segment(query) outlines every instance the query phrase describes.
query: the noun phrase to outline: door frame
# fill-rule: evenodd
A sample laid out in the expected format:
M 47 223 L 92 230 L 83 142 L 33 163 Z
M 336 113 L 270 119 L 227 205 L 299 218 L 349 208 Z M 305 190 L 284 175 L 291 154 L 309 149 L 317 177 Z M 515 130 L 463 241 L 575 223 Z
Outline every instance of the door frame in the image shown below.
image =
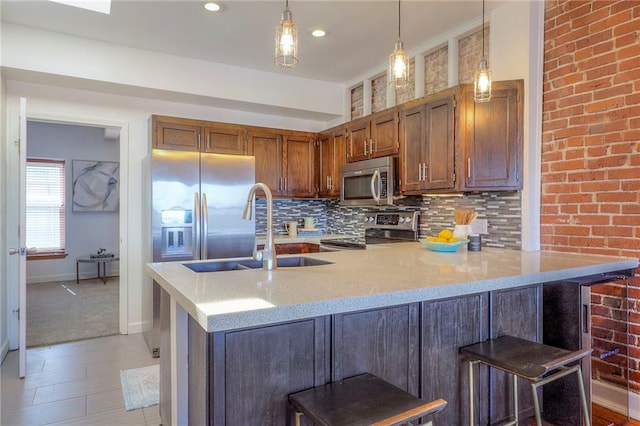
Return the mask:
M 129 174 L 129 126 L 128 122 L 108 120 L 98 117 L 83 117 L 71 115 L 58 115 L 45 111 L 30 110 L 27 97 L 27 121 L 41 121 L 62 124 L 117 128 L 120 128 L 119 154 L 120 168 L 120 199 L 119 222 L 119 267 L 120 271 L 119 282 L 119 334 L 128 334 L 128 283 L 129 279 L 128 252 L 129 248 L 126 236 L 128 232 L 128 212 Z M 17 129 L 19 125 L 19 105 L 7 105 L 9 122 L 6 124 L 10 135 L 13 128 Z M 7 316 L 11 311 L 11 307 L 19 302 L 15 297 L 11 288 L 13 284 L 10 279 L 9 270 L 9 264 L 10 260 L 7 255 Z M 14 211 L 10 211 L 9 205 L 7 205 L 7 234 L 6 247 L 10 247 L 10 230 L 15 228 L 19 219 Z M 8 137 L 6 151 L 7 155 L 6 162 L 8 171 L 15 170 L 17 166 L 15 155 L 9 155 L 14 138 Z M 7 329 L 10 348 L 14 347 L 13 340 L 17 337 L 8 322 Z M 8 190 L 15 182 L 15 178 L 10 172 L 6 176 Z M 9 198 L 5 201 L 9 204 Z

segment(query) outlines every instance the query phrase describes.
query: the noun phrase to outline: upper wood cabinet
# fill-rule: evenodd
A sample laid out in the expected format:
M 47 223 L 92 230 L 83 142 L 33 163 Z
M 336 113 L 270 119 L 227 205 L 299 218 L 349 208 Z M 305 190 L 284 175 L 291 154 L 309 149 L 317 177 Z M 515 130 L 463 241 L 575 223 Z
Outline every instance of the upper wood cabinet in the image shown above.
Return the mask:
M 371 116 L 356 120 L 346 125 L 347 135 L 347 161 L 352 162 L 372 158 L 398 154 L 399 150 L 398 127 L 398 113 L 397 109 L 386 110 Z
M 223 154 L 244 154 L 248 153 L 247 144 L 246 131 L 242 126 L 230 124 L 217 124 L 209 123 L 204 129 L 204 145 L 202 149 L 203 152 Z
M 251 154 L 255 156 L 256 172 L 256 182 L 262 182 L 268 185 L 274 196 L 309 197 L 314 197 L 317 192 L 317 186 L 315 176 L 315 155 L 314 150 L 315 134 L 304 132 L 282 132 L 275 129 L 269 129 L 251 128 L 248 133 L 249 149 Z
M 523 80 L 517 80 L 493 82 L 491 101 L 484 103 L 473 103 L 473 85 L 465 85 L 461 87 L 460 111 L 460 123 L 459 152 L 456 157 L 457 172 L 460 177 L 456 187 L 460 190 L 513 190 L 522 189 L 523 182 L 522 173 L 523 151 Z
M 225 154 L 247 154 L 247 148 L 246 133 L 243 126 L 231 124 L 162 116 L 152 116 L 152 132 L 153 148 L 172 150 L 191 151 Z
M 454 91 L 449 90 L 423 103 L 404 109 L 400 110 L 400 137 L 401 153 L 400 158 L 401 192 L 419 194 L 425 190 L 450 189 L 454 188 L 454 144 L 455 100 Z
M 344 125 L 321 133 L 318 138 L 318 156 L 319 196 L 324 197 L 336 197 L 340 195 L 341 185 L 340 167 L 346 163 L 346 130 Z

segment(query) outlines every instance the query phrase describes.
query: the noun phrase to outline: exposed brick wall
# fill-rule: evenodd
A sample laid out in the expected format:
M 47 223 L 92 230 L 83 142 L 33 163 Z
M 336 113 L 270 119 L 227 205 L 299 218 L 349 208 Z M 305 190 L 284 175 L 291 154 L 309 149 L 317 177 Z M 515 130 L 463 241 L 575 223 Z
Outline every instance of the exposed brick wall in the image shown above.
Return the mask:
M 458 45 L 459 52 L 458 69 L 458 81 L 460 84 L 473 83 L 475 72 L 483 56 L 482 47 L 482 29 L 479 30 L 459 40 Z M 484 53 L 488 62 L 490 52 L 489 40 L 490 28 L 485 22 L 485 46 Z M 489 63 L 489 68 L 491 68 L 491 63 Z
M 448 47 L 446 46 L 426 55 L 424 63 L 424 89 L 425 96 L 446 89 L 448 86 Z
M 372 105 L 371 109 L 372 113 L 378 112 L 383 110 L 387 108 L 387 77 L 386 73 L 372 80 Z
M 363 110 L 364 112 L 363 105 L 363 85 L 359 85 L 351 90 L 351 118 L 353 119 L 361 117 L 364 115 Z
M 395 104 L 397 105 L 408 101 L 415 98 L 415 59 L 410 57 L 409 70 L 410 84 L 405 88 L 400 89 L 396 89 L 395 94 Z
M 541 239 L 542 248 L 552 250 L 640 257 L 640 111 L 640 1 L 585 1 L 547 0 L 545 7 L 545 41 L 544 50 Z M 629 289 L 630 372 L 631 388 L 640 393 L 639 344 L 640 336 L 640 280 L 633 279 Z M 613 381 L 616 373 L 611 365 L 595 359 L 595 375 Z M 609 322 L 604 328 L 612 328 Z

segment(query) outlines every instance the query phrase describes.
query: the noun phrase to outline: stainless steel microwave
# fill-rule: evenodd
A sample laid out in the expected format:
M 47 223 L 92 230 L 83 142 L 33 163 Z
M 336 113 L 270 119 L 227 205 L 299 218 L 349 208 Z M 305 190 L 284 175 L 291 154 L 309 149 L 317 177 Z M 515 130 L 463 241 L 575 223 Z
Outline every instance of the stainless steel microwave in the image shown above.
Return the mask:
M 394 197 L 398 191 L 397 164 L 397 157 L 383 157 L 373 159 L 344 164 L 341 168 L 341 197 L 340 201 L 341 205 L 352 206 L 375 206 L 394 205 Z

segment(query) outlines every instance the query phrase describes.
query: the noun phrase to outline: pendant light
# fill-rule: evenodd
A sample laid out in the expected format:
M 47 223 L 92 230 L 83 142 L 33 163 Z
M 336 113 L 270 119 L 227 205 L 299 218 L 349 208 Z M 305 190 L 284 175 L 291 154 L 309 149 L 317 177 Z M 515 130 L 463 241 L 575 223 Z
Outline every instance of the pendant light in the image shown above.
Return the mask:
M 474 102 L 488 102 L 491 98 L 491 74 L 485 55 L 485 3 L 484 0 L 482 2 L 483 9 L 482 14 L 482 58 L 475 73 L 474 84 Z
M 404 48 L 401 38 L 400 0 L 398 0 L 398 40 L 395 44 L 395 48 L 393 52 L 389 57 L 388 78 L 389 85 L 397 89 L 407 87 L 410 83 L 410 78 L 409 57 Z
M 291 13 L 288 6 L 288 0 L 286 0 L 286 6 L 284 11 L 282 14 L 282 19 L 276 28 L 275 47 L 275 62 L 277 66 L 292 68 L 298 63 L 297 52 L 298 39 L 297 28 L 293 22 Z

